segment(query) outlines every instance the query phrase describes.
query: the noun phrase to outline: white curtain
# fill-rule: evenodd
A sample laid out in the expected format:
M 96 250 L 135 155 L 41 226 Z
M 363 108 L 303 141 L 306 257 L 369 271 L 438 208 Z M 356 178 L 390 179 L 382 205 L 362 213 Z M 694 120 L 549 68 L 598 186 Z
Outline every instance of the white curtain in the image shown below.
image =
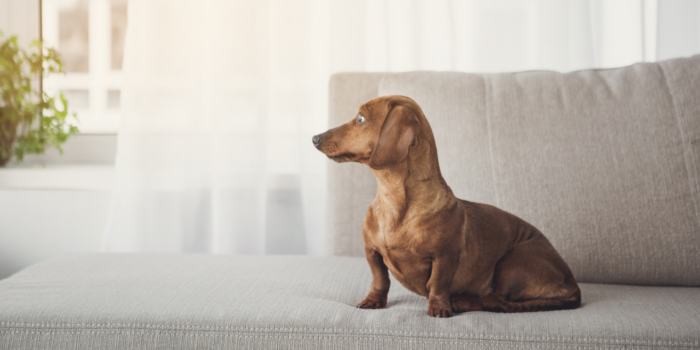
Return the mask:
M 452 0 L 130 0 L 129 5 L 122 99 L 123 117 L 119 134 L 117 161 L 117 181 L 104 250 L 126 252 L 191 252 L 268 254 L 323 254 L 326 200 L 325 157 L 311 146 L 311 136 L 327 129 L 327 87 L 330 74 L 341 71 L 452 70 L 470 72 L 491 72 L 542 69 L 565 71 L 595 67 L 612 67 L 700 52 L 700 3 L 692 0 L 669 1 L 629 0 L 468 1 Z

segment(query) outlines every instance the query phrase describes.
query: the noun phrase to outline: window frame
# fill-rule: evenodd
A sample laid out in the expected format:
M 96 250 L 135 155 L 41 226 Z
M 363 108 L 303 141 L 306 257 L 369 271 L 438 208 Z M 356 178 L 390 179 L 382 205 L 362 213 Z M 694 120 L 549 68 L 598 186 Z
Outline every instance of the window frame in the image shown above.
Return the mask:
M 88 108 L 78 108 L 70 107 L 69 97 L 69 110 L 76 113 L 79 121 L 78 126 L 82 134 L 114 134 L 118 132 L 121 109 L 110 109 L 108 105 L 110 91 L 121 91 L 122 85 L 122 71 L 112 69 L 111 59 L 112 55 L 112 0 L 87 0 L 88 6 L 88 73 L 69 72 L 43 78 L 43 88 L 49 95 L 55 95 L 60 91 L 80 90 L 88 92 Z M 41 23 L 43 40 L 48 46 L 57 48 L 60 53 L 59 38 L 59 19 L 62 0 L 43 0 L 41 6 Z

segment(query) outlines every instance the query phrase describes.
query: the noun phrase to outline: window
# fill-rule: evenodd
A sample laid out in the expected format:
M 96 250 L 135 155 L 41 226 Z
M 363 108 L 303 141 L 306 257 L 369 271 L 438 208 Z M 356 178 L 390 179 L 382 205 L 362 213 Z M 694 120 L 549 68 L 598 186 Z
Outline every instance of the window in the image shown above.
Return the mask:
M 127 17 L 127 0 L 44 0 L 42 9 L 43 13 L 43 38 L 48 45 L 57 48 L 63 58 L 66 74 L 47 77 L 44 82 L 44 88 L 50 95 L 62 90 L 68 99 L 71 111 L 77 113 L 80 122 L 79 126 L 82 133 L 117 133 L 121 108 L 120 104 L 123 56 Z

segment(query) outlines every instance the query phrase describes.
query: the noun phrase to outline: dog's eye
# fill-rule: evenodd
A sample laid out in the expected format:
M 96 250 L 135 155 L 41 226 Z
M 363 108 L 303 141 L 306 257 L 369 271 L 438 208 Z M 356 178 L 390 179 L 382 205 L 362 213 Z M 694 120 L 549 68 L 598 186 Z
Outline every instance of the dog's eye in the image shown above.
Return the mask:
M 357 118 L 357 124 L 359 125 L 364 123 L 365 121 L 365 117 L 361 114 L 359 114 Z

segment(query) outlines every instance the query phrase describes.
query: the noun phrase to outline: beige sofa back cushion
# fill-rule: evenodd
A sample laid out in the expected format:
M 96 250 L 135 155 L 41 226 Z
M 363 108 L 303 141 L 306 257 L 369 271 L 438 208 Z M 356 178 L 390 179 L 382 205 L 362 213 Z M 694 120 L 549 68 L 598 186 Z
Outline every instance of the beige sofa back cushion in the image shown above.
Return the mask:
M 501 74 L 482 74 L 415 72 L 387 75 L 380 79 L 378 95 L 400 94 L 412 97 L 423 109 L 435 133 L 442 172 L 458 198 L 495 205 L 519 216 L 540 228 L 569 264 L 580 282 L 666 285 L 700 285 L 700 181 L 697 170 L 700 159 L 700 55 L 690 58 L 604 70 L 588 70 L 564 74 L 552 72 L 532 72 Z M 336 233 L 358 237 L 339 246 L 331 244 L 332 254 L 362 255 L 361 218 L 373 198 L 364 196 L 377 188 L 369 171 L 363 168 L 362 177 L 354 173 L 351 180 L 331 171 L 332 183 L 353 182 L 359 188 L 331 187 L 331 199 L 352 204 L 333 208 L 330 223 L 353 214 L 353 231 Z M 331 166 L 343 170 L 346 164 Z M 343 120 L 352 118 L 353 110 Z

